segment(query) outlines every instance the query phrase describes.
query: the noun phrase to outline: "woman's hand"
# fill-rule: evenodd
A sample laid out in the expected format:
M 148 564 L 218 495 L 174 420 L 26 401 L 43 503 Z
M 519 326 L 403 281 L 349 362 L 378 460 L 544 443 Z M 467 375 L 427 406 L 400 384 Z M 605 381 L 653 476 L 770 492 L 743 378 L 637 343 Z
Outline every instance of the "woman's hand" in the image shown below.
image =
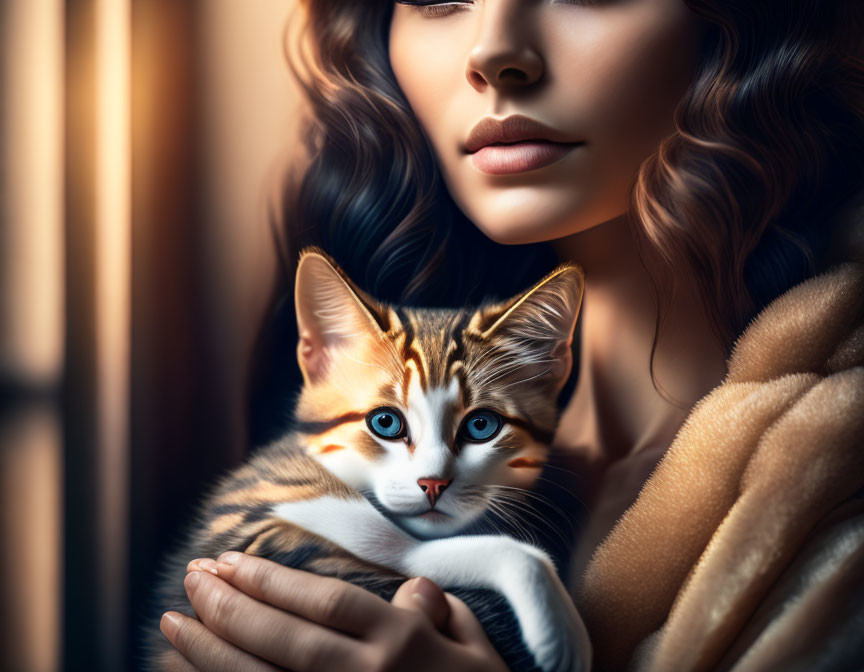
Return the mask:
M 450 672 L 506 672 L 506 666 L 489 642 L 479 622 L 465 604 L 423 577 L 404 582 L 391 603 L 347 582 L 285 567 L 274 562 L 242 553 L 231 552 L 221 555 L 218 560 L 200 559 L 189 564 L 185 585 L 191 603 L 201 622 L 171 611 L 162 616 L 161 630 L 191 665 L 185 668 L 179 660 L 177 669 L 216 672 L 238 671 L 267 672 L 285 668 L 294 672 L 360 672 L 409 669 L 418 671 L 446 669 Z

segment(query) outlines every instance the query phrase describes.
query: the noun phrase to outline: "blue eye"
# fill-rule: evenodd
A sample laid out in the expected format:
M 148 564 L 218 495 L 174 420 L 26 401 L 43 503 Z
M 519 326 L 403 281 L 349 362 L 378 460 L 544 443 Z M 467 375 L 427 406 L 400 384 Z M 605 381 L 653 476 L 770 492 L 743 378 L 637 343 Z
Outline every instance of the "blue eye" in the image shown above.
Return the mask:
M 406 433 L 406 426 L 399 411 L 393 408 L 387 407 L 380 407 L 369 412 L 366 417 L 367 425 L 372 433 L 384 439 L 395 439 L 402 438 Z
M 461 431 L 462 437 L 466 440 L 474 442 L 485 442 L 497 435 L 503 425 L 503 423 L 499 415 L 493 411 L 483 410 L 478 410 L 469 414 L 463 422 Z

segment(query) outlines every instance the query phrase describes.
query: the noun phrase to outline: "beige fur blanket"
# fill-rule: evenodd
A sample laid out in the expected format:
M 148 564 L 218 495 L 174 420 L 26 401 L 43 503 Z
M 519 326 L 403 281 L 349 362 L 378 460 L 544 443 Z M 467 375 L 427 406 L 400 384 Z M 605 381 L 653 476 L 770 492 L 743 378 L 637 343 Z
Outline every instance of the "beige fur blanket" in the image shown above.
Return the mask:
M 641 672 L 685 672 L 699 670 L 769 671 L 864 669 L 864 365 L 864 263 L 849 262 L 798 285 L 769 305 L 740 337 L 731 356 L 725 381 L 698 403 L 636 499 L 595 552 L 577 588 L 577 600 L 595 647 L 595 670 L 637 670 Z

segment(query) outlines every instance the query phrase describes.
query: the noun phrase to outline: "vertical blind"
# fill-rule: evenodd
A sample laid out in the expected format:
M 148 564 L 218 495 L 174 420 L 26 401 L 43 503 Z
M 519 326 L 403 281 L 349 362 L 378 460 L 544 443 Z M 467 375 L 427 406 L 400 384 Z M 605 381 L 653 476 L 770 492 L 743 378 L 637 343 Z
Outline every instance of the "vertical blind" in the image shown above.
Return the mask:
M 249 362 L 276 268 L 267 214 L 279 197 L 280 175 L 293 150 L 297 111 L 283 52 L 283 30 L 293 6 L 268 0 L 5 0 L 0 6 L 0 49 L 2 53 L 0 132 L 0 516 L 3 543 L 0 669 L 30 671 L 136 669 L 138 642 L 158 561 L 189 522 L 193 505 L 212 478 L 241 460 L 249 449 L 245 414 Z

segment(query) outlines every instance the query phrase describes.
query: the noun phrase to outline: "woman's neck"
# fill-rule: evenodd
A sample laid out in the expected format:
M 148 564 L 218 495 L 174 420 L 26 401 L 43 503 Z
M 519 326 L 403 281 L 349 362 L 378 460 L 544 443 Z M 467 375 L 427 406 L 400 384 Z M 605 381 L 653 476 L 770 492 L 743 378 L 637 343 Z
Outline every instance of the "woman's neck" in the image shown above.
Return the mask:
M 586 280 L 580 325 L 579 377 L 573 396 L 563 414 L 556 439 L 559 447 L 576 452 L 588 463 L 602 466 L 650 448 L 665 450 L 694 403 L 719 383 L 724 375 L 727 354 L 713 334 L 691 279 L 685 276 L 678 279 L 679 290 L 666 315 L 654 360 L 655 379 L 663 395 L 654 388 L 649 367 L 657 310 L 651 279 L 640 259 L 626 221 L 622 217 L 555 243 L 561 260 L 572 260 L 584 268 Z

